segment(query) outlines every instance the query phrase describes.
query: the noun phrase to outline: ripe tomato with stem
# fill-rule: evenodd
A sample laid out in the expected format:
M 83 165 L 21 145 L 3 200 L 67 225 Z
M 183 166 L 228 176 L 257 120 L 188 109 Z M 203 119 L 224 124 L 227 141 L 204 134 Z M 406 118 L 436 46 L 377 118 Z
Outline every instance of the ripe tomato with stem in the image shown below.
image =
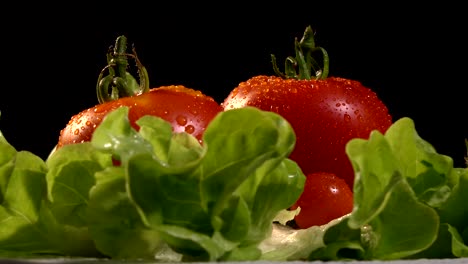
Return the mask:
M 94 131 L 108 113 L 122 106 L 130 107 L 128 117 L 131 125 L 138 130 L 137 120 L 144 115 L 151 115 L 159 117 L 171 123 L 174 133 L 185 132 L 191 134 L 202 143 L 202 135 L 209 123 L 218 113 L 223 111 L 222 106 L 211 97 L 197 90 L 181 85 L 172 85 L 150 88 L 147 71 L 138 58 L 134 48 L 132 54 L 126 53 L 127 40 L 125 36 L 119 36 L 114 47 L 110 49 L 107 55 L 108 64 L 100 73 L 97 84 L 97 95 L 99 103 L 72 116 L 68 123 L 61 131 L 56 149 L 65 145 L 90 141 Z M 134 59 L 136 63 L 139 81 L 129 72 L 128 58 Z
M 241 83 L 231 91 L 221 104 L 225 111 L 236 108 L 251 106 L 278 113 L 290 122 L 296 134 L 296 146 L 290 156 L 292 160 L 296 161 L 306 175 L 318 172 L 327 172 L 332 173 L 343 179 L 353 190 L 354 180 L 354 172 L 350 161 L 345 152 L 345 146 L 350 139 L 357 138 L 368 138 L 372 130 L 377 130 L 384 133 L 392 123 L 392 118 L 387 107 L 372 89 L 365 86 L 360 81 L 339 77 L 329 77 L 329 59 L 328 54 L 324 48 L 316 46 L 311 27 L 307 27 L 301 40 L 295 40 L 295 57 L 287 57 L 285 64 L 285 73 L 281 72 L 277 66 L 275 55 L 271 56 L 274 70 L 277 75 L 261 75 L 255 76 Z

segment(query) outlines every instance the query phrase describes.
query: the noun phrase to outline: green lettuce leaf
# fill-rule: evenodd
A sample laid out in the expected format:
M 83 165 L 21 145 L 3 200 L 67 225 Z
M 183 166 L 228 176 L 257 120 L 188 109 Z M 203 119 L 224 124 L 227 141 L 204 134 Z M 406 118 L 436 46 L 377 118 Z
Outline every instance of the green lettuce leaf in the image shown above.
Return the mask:
M 46 175 L 48 170 L 45 162 L 37 156 L 27 151 L 17 151 L 0 135 L 0 150 L 1 162 L 0 179 L 2 179 L 2 201 L 0 207 L 0 223 L 0 255 L 5 256 L 59 255 L 76 256 L 94 256 L 98 255 L 87 232 L 79 228 L 70 228 L 59 223 L 52 212 L 52 204 L 47 198 L 47 188 Z
M 355 171 L 354 208 L 346 222 L 328 229 L 324 237 L 324 246 L 310 254 L 309 259 L 331 260 L 346 259 L 375 260 L 373 259 L 389 260 L 409 258 L 449 258 L 466 256 L 466 238 L 461 234 L 466 234 L 468 220 L 466 192 L 468 169 L 454 168 L 451 157 L 437 153 L 433 146 L 419 136 L 411 119 L 406 117 L 394 123 L 384 135 L 374 130 L 368 139 L 353 139 L 347 144 L 346 151 Z M 338 228 L 339 232 L 334 232 Z
M 468 168 L 454 168 L 451 157 L 437 153 L 434 147 L 420 137 L 411 118 L 403 118 L 394 123 L 384 135 L 374 130 L 367 139 L 352 139 L 346 147 L 346 151 L 355 171 L 354 207 L 352 212 L 325 225 L 298 230 L 276 222 L 277 216 L 292 217 L 286 210 L 298 199 L 304 187 L 305 176 L 296 163 L 288 158 L 294 147 L 295 135 L 290 125 L 277 114 L 249 107 L 221 112 L 207 128 L 202 143 L 188 133 L 174 133 L 170 124 L 155 116 L 146 116 L 137 121 L 140 129 L 133 129 L 128 119 L 128 108 L 122 107 L 107 115 L 93 135 L 91 142 L 69 145 L 53 151 L 46 161 L 27 151 L 17 151 L 0 135 L 0 257 L 55 257 L 59 256 L 149 260 L 164 262 L 230 261 L 361 260 L 381 260 L 468 257 Z
M 130 125 L 127 118 L 128 109 L 123 107 L 109 114 L 93 135 L 92 143 L 95 148 L 107 152 L 122 162 L 120 167 L 101 172 L 109 176 L 98 175 L 102 178 L 92 190 L 92 198 L 90 202 L 90 226 L 98 247 L 112 257 L 122 257 L 122 249 L 130 257 L 150 256 L 164 250 L 165 243 L 175 252 L 183 255 L 185 260 L 226 260 L 257 259 L 262 255 L 257 245 L 271 234 L 274 216 L 294 203 L 302 191 L 305 177 L 297 164 L 287 158 L 295 145 L 295 135 L 290 125 L 279 115 L 254 108 L 238 109 L 221 113 L 212 121 L 205 131 L 202 145 L 192 136 L 186 133 L 172 133 L 169 124 L 156 117 L 147 116 L 137 121 L 141 129 L 137 133 Z M 139 250 L 132 256 L 124 240 L 132 233 L 132 242 Z M 117 220 L 108 226 L 98 220 L 111 217 Z M 112 240 L 118 241 L 107 250 L 102 248 Z M 112 192 L 119 194 L 119 199 L 108 198 Z

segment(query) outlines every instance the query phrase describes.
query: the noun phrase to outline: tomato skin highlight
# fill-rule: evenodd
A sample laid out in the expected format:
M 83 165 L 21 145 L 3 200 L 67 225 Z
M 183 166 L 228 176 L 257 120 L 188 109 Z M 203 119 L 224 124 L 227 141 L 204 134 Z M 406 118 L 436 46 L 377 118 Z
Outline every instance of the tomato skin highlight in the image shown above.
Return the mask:
M 299 206 L 300 210 L 299 214 L 295 216 L 295 223 L 298 228 L 302 229 L 310 227 L 323 225 L 328 223 L 332 220 L 340 217 L 352 212 L 353 208 L 353 194 L 351 190 L 344 180 L 331 173 L 318 172 L 307 175 L 303 193 L 297 202 L 295 206 Z
M 309 80 L 284 79 L 280 77 L 259 75 L 239 84 L 225 99 L 222 105 L 225 111 L 231 109 L 249 106 L 257 107 L 263 110 L 276 112 L 288 120 L 296 132 L 296 146 L 290 156 L 292 160 L 296 161 L 306 175 L 315 172 L 330 172 L 345 180 L 352 189 L 354 182 L 354 171 L 345 151 L 345 145 L 351 138 L 368 138 L 372 130 L 377 130 L 384 133 L 392 123 L 392 119 L 385 104 L 380 100 L 374 92 L 357 81 L 336 77 L 329 77 L 325 79 Z
M 135 122 L 141 117 L 145 115 L 151 115 L 159 117 L 171 123 L 174 132 L 186 132 L 193 135 L 201 142 L 204 131 L 209 123 L 223 108 L 211 97 L 206 95 L 199 91 L 179 85 L 173 85 L 171 86 L 163 86 L 151 89 L 147 92 L 140 95 L 128 97 L 123 97 L 117 100 L 106 102 L 85 110 L 72 117 L 64 129 L 61 130 L 57 146 L 57 148 L 67 144 L 81 143 L 91 140 L 93 132 L 109 112 L 123 106 L 129 107 L 129 121 L 136 130 L 140 129 Z

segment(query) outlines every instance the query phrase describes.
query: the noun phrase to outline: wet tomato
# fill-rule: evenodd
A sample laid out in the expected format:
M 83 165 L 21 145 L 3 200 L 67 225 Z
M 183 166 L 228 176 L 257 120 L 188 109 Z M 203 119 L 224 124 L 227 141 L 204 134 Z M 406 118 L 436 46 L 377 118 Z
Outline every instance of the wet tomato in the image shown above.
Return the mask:
M 108 64 L 100 73 L 97 84 L 97 95 L 99 103 L 93 107 L 82 111 L 71 117 L 67 125 L 61 130 L 56 149 L 66 145 L 90 141 L 95 130 L 108 113 L 122 106 L 129 106 L 129 122 L 138 131 L 137 119 L 145 115 L 150 115 L 159 117 L 171 123 L 174 133 L 186 132 L 194 136 L 201 142 L 203 133 L 210 122 L 224 108 L 211 97 L 197 90 L 180 85 L 170 85 L 149 89 L 149 80 L 146 70 L 139 60 L 134 49 L 132 54 L 126 53 L 126 36 L 119 36 L 116 41 L 114 49 L 109 51 L 107 55 Z M 135 59 L 138 69 L 139 83 L 128 70 L 128 57 Z
M 296 215 L 294 221 L 298 228 L 307 228 L 313 226 L 318 226 L 326 224 L 332 220 L 340 217 L 352 212 L 353 206 L 353 194 L 351 190 L 344 180 L 331 173 L 318 172 L 307 175 L 303 194 L 296 203 L 295 207 L 300 207 L 299 214 Z
M 93 133 L 95 129 L 102 121 L 109 112 L 121 106 L 129 106 L 129 120 L 133 127 L 138 130 L 138 127 L 135 122 L 141 117 L 145 115 L 151 115 L 159 117 L 171 123 L 174 132 L 186 132 L 193 135 L 201 142 L 203 133 L 211 120 L 223 109 L 212 97 L 208 96 L 197 90 L 177 85 L 154 88 L 138 96 L 124 97 L 117 100 L 106 102 L 85 110 L 73 116 L 68 123 L 65 128 L 61 130 L 57 148 L 67 144 L 90 141 Z
M 288 58 L 286 65 L 286 74 L 280 73 L 276 66 L 274 56 L 272 56 L 275 70 L 279 76 L 259 75 L 242 82 L 232 90 L 222 103 L 224 110 L 249 106 L 257 107 L 263 110 L 272 111 L 282 115 L 292 126 L 296 134 L 296 146 L 290 156 L 292 160 L 296 161 L 306 175 L 315 172 L 330 172 L 345 180 L 352 190 L 354 181 L 354 172 L 351 164 L 345 152 L 345 146 L 350 139 L 357 138 L 367 138 L 372 130 L 379 130 L 383 134 L 392 123 L 392 118 L 386 106 L 375 92 L 358 81 L 339 77 L 328 77 L 328 55 L 323 49 L 314 45 L 310 27 L 308 27 L 301 42 L 296 42 L 296 59 Z M 323 52 L 324 68 L 316 68 L 317 62 L 311 56 L 312 52 Z M 294 70 L 296 65 L 299 73 Z

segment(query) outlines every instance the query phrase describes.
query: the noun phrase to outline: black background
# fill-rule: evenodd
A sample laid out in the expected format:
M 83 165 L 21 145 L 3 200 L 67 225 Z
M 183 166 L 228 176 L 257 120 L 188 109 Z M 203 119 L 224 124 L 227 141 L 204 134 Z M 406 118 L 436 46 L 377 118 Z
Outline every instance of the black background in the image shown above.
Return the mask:
M 273 75 L 269 54 L 275 54 L 282 66 L 285 58 L 294 53 L 293 38 L 301 38 L 305 28 L 310 24 L 316 33 L 315 42 L 328 51 L 330 58 L 330 75 L 358 80 L 375 91 L 387 105 L 395 120 L 406 115 L 414 119 L 419 135 L 431 143 L 440 153 L 452 156 L 457 167 L 464 166 L 465 147 L 463 139 L 468 138 L 466 92 L 467 62 L 466 49 L 466 18 L 461 7 L 447 2 L 412 6 L 378 1 L 375 5 L 332 3 L 326 4 L 292 2 L 274 6 L 262 4 L 256 6 L 230 3 L 203 5 L 199 2 L 191 5 L 177 2 L 174 6 L 131 2 L 100 7 L 89 5 L 47 6 L 43 4 L 36 6 L 27 5 L 2 8 L 1 28 L 2 70 L 0 101 L 0 130 L 11 144 L 19 150 L 27 150 L 45 158 L 56 143 L 60 131 L 67 123 L 71 116 L 97 103 L 95 88 L 99 72 L 106 64 L 106 52 L 119 35 L 125 35 L 130 45 L 134 45 L 142 62 L 149 72 L 151 87 L 178 84 L 201 90 L 221 102 L 238 83 L 260 74 Z

